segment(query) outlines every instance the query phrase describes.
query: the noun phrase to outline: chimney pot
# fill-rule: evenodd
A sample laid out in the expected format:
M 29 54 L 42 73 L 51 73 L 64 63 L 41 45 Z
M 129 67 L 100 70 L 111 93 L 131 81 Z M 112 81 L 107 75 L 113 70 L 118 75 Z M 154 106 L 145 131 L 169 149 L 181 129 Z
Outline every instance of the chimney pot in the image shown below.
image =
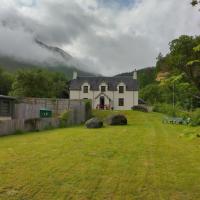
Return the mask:
M 77 73 L 75 70 L 73 73 L 73 80 L 77 79 L 78 74 Z
M 136 80 L 137 80 L 137 70 L 135 69 L 133 73 L 133 79 Z

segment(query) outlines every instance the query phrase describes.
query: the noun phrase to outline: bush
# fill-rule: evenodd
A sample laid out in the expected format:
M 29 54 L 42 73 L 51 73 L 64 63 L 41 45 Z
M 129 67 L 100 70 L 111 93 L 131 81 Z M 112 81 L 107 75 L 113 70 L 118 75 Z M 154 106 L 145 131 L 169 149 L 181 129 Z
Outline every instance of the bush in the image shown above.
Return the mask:
M 86 117 L 85 115 L 86 120 L 90 119 L 92 116 L 92 108 L 91 101 L 87 100 L 85 102 L 85 113 Z
M 67 127 L 69 118 L 69 111 L 66 111 L 62 113 L 59 118 L 60 120 L 60 127 L 62 128 Z
M 195 111 L 191 113 L 191 125 L 194 126 L 199 126 L 200 124 L 200 109 L 199 109 L 195 110 Z
M 148 112 L 148 108 L 146 106 L 140 105 L 136 105 L 138 106 L 133 106 L 132 109 L 133 110 L 144 112 Z
M 185 120 L 191 119 L 189 120 L 191 125 L 194 126 L 199 126 L 200 124 L 200 109 L 198 109 L 192 112 L 188 112 L 181 109 L 181 107 L 177 106 L 176 105 L 174 109 L 173 106 L 168 104 L 155 104 L 153 110 L 154 112 L 158 112 L 166 114 L 173 117 L 180 117 L 184 119 Z
M 164 104 L 156 104 L 154 105 L 153 110 L 154 112 L 158 112 L 166 114 L 170 116 L 176 117 L 180 116 L 181 112 L 182 114 L 182 109 L 178 106 L 173 107 L 172 105 L 163 103 Z

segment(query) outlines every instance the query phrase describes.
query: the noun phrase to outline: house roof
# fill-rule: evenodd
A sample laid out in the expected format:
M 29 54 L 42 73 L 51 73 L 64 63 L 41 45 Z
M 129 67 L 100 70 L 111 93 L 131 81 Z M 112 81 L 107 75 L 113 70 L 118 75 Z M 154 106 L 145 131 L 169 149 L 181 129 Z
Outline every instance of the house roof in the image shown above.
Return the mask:
M 14 100 L 16 100 L 16 98 L 14 97 L 2 95 L 0 95 L 0 99 Z
M 70 90 L 81 90 L 81 88 L 82 84 L 87 83 L 88 83 L 93 91 L 99 91 L 99 85 L 102 83 L 106 83 L 108 86 L 108 90 L 111 91 L 117 91 L 117 87 L 121 82 L 125 84 L 126 86 L 126 90 L 129 91 L 138 91 L 138 81 L 133 79 L 133 77 L 131 76 L 119 76 L 117 77 L 77 77 L 77 79 L 71 80 L 70 83 Z

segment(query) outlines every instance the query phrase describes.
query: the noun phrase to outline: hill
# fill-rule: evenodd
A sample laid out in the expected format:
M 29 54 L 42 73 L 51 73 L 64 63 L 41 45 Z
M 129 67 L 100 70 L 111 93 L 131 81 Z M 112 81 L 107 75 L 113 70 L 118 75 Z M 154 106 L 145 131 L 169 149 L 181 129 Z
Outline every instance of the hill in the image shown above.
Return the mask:
M 43 48 L 52 54 L 54 56 L 48 60 L 50 61 L 41 63 L 36 60 L 34 61 L 26 61 L 15 57 L 0 55 L 0 67 L 7 70 L 7 71 L 14 72 L 20 69 L 24 69 L 41 68 L 45 68 L 51 71 L 55 71 L 64 73 L 68 79 L 72 78 L 73 71 L 77 71 L 79 75 L 95 75 L 83 69 L 87 67 L 82 63 L 81 63 L 71 56 L 71 55 L 60 48 L 48 45 L 43 42 L 36 39 L 35 38 L 35 43 L 41 48 Z M 81 68 L 82 70 L 79 69 Z
M 0 56 L 0 68 L 2 68 L 6 70 L 6 71 L 13 72 L 13 73 L 20 69 L 26 69 L 39 68 L 43 68 L 47 69 L 51 71 L 55 71 L 64 73 L 67 78 L 70 79 L 72 78 L 73 72 L 73 71 L 77 71 L 79 75 L 80 75 L 84 76 L 89 75 L 89 76 L 94 75 L 94 74 L 80 70 L 75 67 L 61 64 L 53 65 L 55 66 L 50 66 L 43 64 L 39 64 L 23 61 L 16 60 L 15 58 L 10 57 L 6 57 Z
M 155 82 L 157 75 L 157 71 L 155 67 L 149 67 L 145 68 L 138 70 L 138 78 L 140 86 L 140 90 L 141 89 L 148 85 L 149 84 L 151 84 Z M 134 71 L 130 72 L 129 72 L 116 75 L 117 76 L 132 76 L 133 72 Z

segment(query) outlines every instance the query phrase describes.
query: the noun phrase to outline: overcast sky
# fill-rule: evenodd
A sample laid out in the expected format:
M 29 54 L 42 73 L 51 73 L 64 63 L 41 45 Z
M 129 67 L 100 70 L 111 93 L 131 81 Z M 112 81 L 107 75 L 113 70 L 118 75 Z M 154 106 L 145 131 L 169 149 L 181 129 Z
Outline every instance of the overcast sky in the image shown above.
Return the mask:
M 41 61 L 46 60 L 53 56 L 49 52 L 36 45 L 33 38 L 37 38 L 48 44 L 62 48 L 78 60 L 87 65 L 89 70 L 93 72 L 101 73 L 105 75 L 111 75 L 122 72 L 131 71 L 136 67 L 141 68 L 155 65 L 157 55 L 161 51 L 164 55 L 168 50 L 168 43 L 173 39 L 183 34 L 196 35 L 200 35 L 200 12 L 190 5 L 190 0 L 1 0 L 0 15 L 0 54 L 11 55 L 21 59 Z

